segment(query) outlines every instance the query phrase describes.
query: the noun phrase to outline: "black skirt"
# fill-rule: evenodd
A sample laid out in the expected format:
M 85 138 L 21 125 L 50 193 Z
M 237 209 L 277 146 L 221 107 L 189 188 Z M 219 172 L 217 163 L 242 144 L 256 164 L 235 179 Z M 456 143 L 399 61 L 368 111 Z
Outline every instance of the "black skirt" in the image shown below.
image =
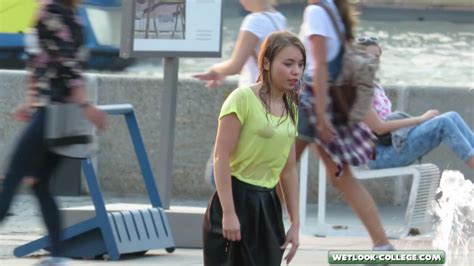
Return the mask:
M 216 265 L 263 266 L 281 265 L 282 258 L 284 250 L 280 248 L 283 244 L 285 240 L 285 232 L 283 222 L 281 205 L 278 197 L 275 188 L 270 189 L 252 185 L 240 181 L 233 177 L 232 182 L 233 197 L 236 213 L 239 219 L 241 232 L 241 241 L 230 241 L 224 238 L 222 232 L 222 209 L 217 192 L 214 193 L 210 201 L 204 217 L 203 234 L 203 239 L 204 265 L 212 266 Z

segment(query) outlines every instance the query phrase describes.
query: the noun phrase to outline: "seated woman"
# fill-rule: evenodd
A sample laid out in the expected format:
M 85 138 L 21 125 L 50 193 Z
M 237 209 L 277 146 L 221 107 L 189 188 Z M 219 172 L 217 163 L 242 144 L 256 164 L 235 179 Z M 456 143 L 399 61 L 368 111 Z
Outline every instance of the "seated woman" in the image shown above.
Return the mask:
M 391 111 L 391 103 L 380 84 L 375 83 L 375 90 L 372 108 L 364 120 L 364 121 L 379 138 L 376 148 L 375 158 L 368 163 L 369 168 L 376 169 L 406 166 L 413 163 L 419 158 L 443 143 L 447 144 L 457 157 L 466 163 L 470 168 L 474 169 L 474 133 L 458 113 L 454 112 L 449 112 L 440 114 L 438 110 L 428 110 L 422 116 L 412 117 L 404 113 Z M 364 48 L 369 52 L 380 58 L 382 51 L 378 43 L 377 38 L 371 37 L 363 37 L 356 40 L 359 46 Z

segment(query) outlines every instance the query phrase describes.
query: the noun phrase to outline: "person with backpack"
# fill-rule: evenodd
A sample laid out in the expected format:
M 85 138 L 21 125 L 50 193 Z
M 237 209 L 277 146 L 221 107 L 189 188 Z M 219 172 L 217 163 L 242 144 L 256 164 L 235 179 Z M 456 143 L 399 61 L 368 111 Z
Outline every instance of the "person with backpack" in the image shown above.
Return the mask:
M 357 181 L 352 172 L 350 166 L 366 164 L 370 160 L 374 150 L 374 137 L 369 128 L 361 122 L 353 123 L 336 121 L 332 107 L 335 100 L 329 96 L 329 84 L 334 82 L 341 71 L 342 59 L 344 55 L 344 45 L 353 41 L 354 37 L 356 19 L 351 4 L 346 0 L 309 0 L 305 10 L 300 32 L 300 38 L 304 44 L 307 52 L 307 64 L 304 76 L 306 87 L 300 94 L 300 99 L 298 123 L 298 134 L 296 142 L 296 155 L 298 161 L 306 146 L 315 143 L 317 153 L 325 165 L 331 182 L 342 194 L 345 200 L 361 220 L 368 231 L 373 243 L 373 250 L 390 250 L 395 249 L 389 242 L 379 217 L 376 205 L 372 197 L 364 187 Z M 341 40 L 337 32 L 341 32 L 343 36 Z
M 398 111 L 392 112 L 392 105 L 390 99 L 386 96 L 384 88 L 377 81 L 375 84 L 375 92 L 371 110 L 363 121 L 376 133 L 378 139 L 376 149 L 375 158 L 367 163 L 370 169 L 377 169 L 406 166 L 412 163 L 437 147 L 444 142 L 455 154 L 460 159 L 467 164 L 470 168 L 474 169 L 474 133 L 461 116 L 456 112 L 449 112 L 440 114 L 438 110 L 428 110 L 423 115 L 414 117 Z M 376 37 L 360 37 L 355 41 L 358 45 L 378 58 L 382 55 L 382 50 Z
M 203 230 L 203 242 L 204 265 L 245 265 L 250 266 L 265 265 L 272 266 L 281 265 L 284 252 L 287 246 L 291 244 L 291 248 L 285 258 L 287 265 L 293 259 L 299 244 L 298 180 L 294 145 L 297 127 L 297 94 L 295 89 L 299 84 L 305 65 L 305 49 L 297 36 L 287 32 L 276 32 L 267 37 L 262 46 L 258 62 L 260 73 L 258 83 L 236 88 L 223 103 L 220 113 L 213 159 L 216 185 L 217 189 L 210 201 L 204 217 Z M 276 186 L 280 182 L 286 199 L 290 222 L 290 226 L 285 236 L 282 212 L 282 207 L 276 193 Z
M 244 9 L 250 12 L 244 19 L 240 27 L 240 31 L 235 44 L 231 58 L 223 62 L 211 66 L 205 73 L 195 74 L 195 78 L 205 81 L 208 88 L 212 88 L 221 85 L 226 76 L 240 74 L 238 87 L 254 84 L 258 77 L 257 56 L 260 50 L 260 47 L 266 37 L 274 32 L 286 29 L 286 18 L 274 8 L 274 0 L 241 0 L 240 2 Z
M 83 65 L 87 57 L 82 27 L 77 16 L 76 9 L 82 0 L 52 0 L 44 2 L 39 11 L 37 21 L 28 41 L 28 47 L 27 51 L 29 56 L 27 68 L 29 72 L 25 102 L 19 105 L 12 113 L 15 120 L 29 122 L 20 136 L 11 156 L 6 172 L 2 190 L 0 194 L 0 222 L 4 220 L 18 187 L 23 179 L 31 188 L 38 201 L 49 236 L 51 257 L 44 260 L 38 265 L 66 265 L 65 259 L 61 257 L 63 249 L 61 232 L 62 228 L 60 215 L 56 201 L 50 190 L 51 176 L 64 157 L 51 151 L 45 142 L 46 109 L 53 104 L 74 103 L 80 107 L 84 116 L 98 128 L 102 129 L 105 125 L 105 113 L 87 101 L 85 83 L 81 74 Z

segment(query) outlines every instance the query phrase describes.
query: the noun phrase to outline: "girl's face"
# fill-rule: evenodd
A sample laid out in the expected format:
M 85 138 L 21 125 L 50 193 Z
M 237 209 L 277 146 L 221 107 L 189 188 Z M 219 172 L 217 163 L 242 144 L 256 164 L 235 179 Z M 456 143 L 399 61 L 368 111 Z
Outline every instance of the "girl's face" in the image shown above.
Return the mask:
M 300 80 L 304 70 L 304 59 L 300 49 L 293 45 L 289 45 L 281 50 L 274 58 L 271 64 L 271 81 L 274 88 L 284 91 L 294 90 L 295 86 Z
M 380 59 L 381 54 L 381 50 L 379 46 L 377 45 L 371 45 L 366 47 L 366 51 L 370 54 L 374 55 L 377 59 Z

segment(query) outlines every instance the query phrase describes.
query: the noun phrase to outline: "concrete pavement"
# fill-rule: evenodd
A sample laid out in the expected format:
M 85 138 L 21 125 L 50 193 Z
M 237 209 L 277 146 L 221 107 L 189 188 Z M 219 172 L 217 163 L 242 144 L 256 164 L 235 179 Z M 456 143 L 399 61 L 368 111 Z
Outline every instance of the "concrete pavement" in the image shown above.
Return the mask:
M 296 256 L 291 265 L 328 265 L 327 254 L 328 250 L 365 250 L 371 245 L 370 240 L 366 237 L 326 237 L 324 238 L 302 235 L 300 247 Z M 168 254 L 163 250 L 156 250 L 150 251 L 144 256 L 135 257 L 133 256 L 125 256 L 119 261 L 89 260 L 71 260 L 70 266 L 79 265 L 113 265 L 117 266 L 134 265 L 202 265 L 202 250 L 198 249 L 177 249 L 174 253 Z M 418 237 L 411 237 L 392 241 L 399 250 L 407 249 L 412 250 L 431 250 L 431 240 Z M 20 265 L 28 266 L 38 262 L 40 256 L 36 255 L 25 258 L 9 258 L 0 260 L 0 266 L 16 266 Z M 0 247 L 10 249 L 25 242 L 34 239 L 30 236 L 13 236 L 5 240 L 0 240 Z M 454 256 L 450 265 L 460 266 L 465 265 L 474 265 L 474 259 L 472 255 L 470 257 L 458 256 Z M 474 252 L 473 247 L 470 252 Z
M 303 230 L 300 241 L 300 249 L 291 265 L 328 265 L 326 253 L 330 250 L 371 250 L 371 241 L 360 223 L 347 206 L 335 205 L 328 206 L 327 218 L 329 223 L 339 225 L 338 228 L 346 228 L 341 230 L 332 229 L 328 237 L 314 237 L 316 216 L 316 205 L 309 205 L 307 225 Z M 25 258 L 14 258 L 13 253 L 14 248 L 37 238 L 43 234 L 43 226 L 33 197 L 29 195 L 19 195 L 16 200 L 12 209 L 14 216 L 9 217 L 0 227 L 0 266 L 21 265 L 28 266 L 38 262 L 45 252 L 37 252 Z M 125 256 L 119 261 L 89 260 L 72 260 L 70 265 L 202 265 L 202 249 L 182 249 L 178 248 L 174 253 L 170 254 L 163 250 L 149 250 L 146 255 L 137 257 Z M 403 219 L 404 207 L 379 206 L 380 212 L 385 228 L 389 235 L 395 237 L 401 229 Z M 415 237 L 407 237 L 391 240 L 398 250 L 432 250 L 432 237 L 426 236 L 417 236 Z M 452 255 L 448 258 L 451 266 L 474 265 L 474 242 L 466 248 L 466 253 Z M 82 206 L 91 204 L 88 197 L 60 197 L 62 207 Z M 107 197 L 107 203 L 123 202 L 132 203 L 146 203 L 146 198 Z M 202 207 L 206 205 L 205 201 L 172 200 L 173 205 L 182 205 Z

